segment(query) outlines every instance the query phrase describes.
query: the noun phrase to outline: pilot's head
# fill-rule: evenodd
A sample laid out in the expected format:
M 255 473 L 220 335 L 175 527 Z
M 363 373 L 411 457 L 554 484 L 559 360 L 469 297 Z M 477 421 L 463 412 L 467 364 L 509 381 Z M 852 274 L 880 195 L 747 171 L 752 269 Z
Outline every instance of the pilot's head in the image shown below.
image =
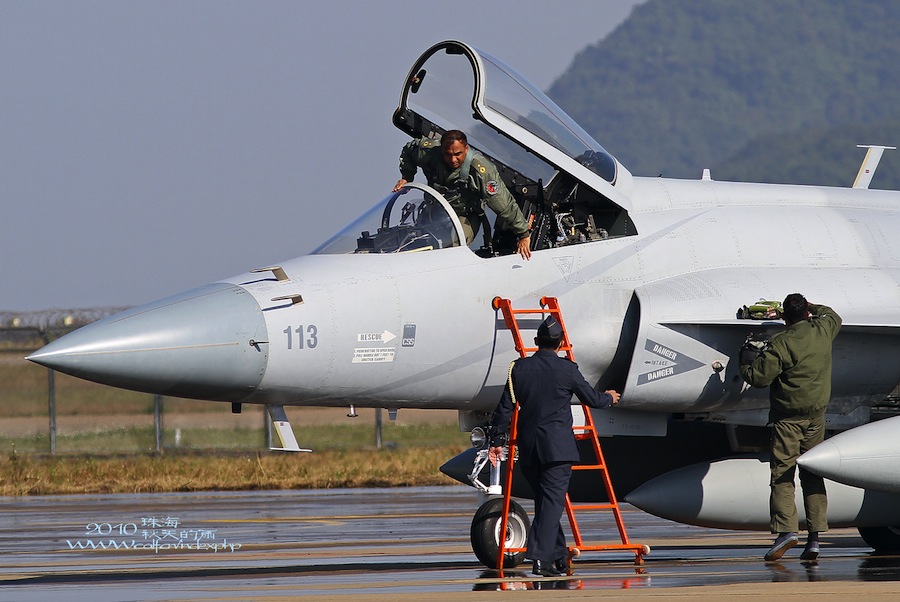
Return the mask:
M 561 326 L 552 314 L 546 318 L 537 329 L 537 335 L 535 338 L 535 344 L 541 349 L 557 350 L 561 346 L 563 332 Z
M 808 304 L 807 300 L 801 293 L 793 293 L 786 297 L 782 305 L 782 311 L 785 322 L 789 325 L 805 320 L 809 317 Z
M 441 147 L 443 159 L 446 165 L 454 170 L 459 168 L 465 160 L 469 148 L 466 136 L 461 130 L 449 130 L 442 135 L 441 142 Z

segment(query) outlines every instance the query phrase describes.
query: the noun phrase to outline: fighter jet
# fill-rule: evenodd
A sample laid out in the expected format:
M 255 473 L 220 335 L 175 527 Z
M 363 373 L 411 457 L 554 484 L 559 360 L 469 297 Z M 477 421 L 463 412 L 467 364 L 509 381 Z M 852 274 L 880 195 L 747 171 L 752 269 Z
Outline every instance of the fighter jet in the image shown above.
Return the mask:
M 832 433 L 863 425 L 900 380 L 900 240 L 900 193 L 881 190 L 716 181 L 706 170 L 698 180 L 635 177 L 549 98 L 502 61 L 459 41 L 447 40 L 424 51 L 407 75 L 392 123 L 412 137 L 437 136 L 453 128 L 465 131 L 471 147 L 492 160 L 532 226 L 530 262 L 515 254 L 515 240 L 486 213 L 480 237 L 467 246 L 459 220 L 441 193 L 415 182 L 393 192 L 308 255 L 262 267 L 106 318 L 58 339 L 30 356 L 29 360 L 84 379 L 128 389 L 184 398 L 268 406 L 286 449 L 297 449 L 283 406 L 335 406 L 457 409 L 461 429 L 479 433 L 488 423 L 516 354 L 508 330 L 491 301 L 500 295 L 519 307 L 534 306 L 545 296 L 558 298 L 581 371 L 600 390 L 621 390 L 620 407 L 596 413 L 617 493 L 646 510 L 681 521 L 737 529 L 767 529 L 767 464 L 739 454 L 765 449 L 768 391 L 745 386 L 738 371 L 738 351 L 748 333 L 772 334 L 785 326 L 777 319 L 754 319 L 741 309 L 759 299 L 780 300 L 793 291 L 837 309 L 845 323 L 834 345 L 833 395 L 827 420 Z M 857 488 L 853 494 L 834 496 L 828 511 L 843 524 L 860 526 L 872 545 L 900 550 L 900 495 Z M 441 468 L 466 483 L 478 481 L 475 447 Z M 864 443 L 870 454 L 900 429 L 894 422 L 888 432 Z M 588 489 L 582 475 L 572 481 L 573 490 Z M 386 191 L 396 175 L 385 174 Z

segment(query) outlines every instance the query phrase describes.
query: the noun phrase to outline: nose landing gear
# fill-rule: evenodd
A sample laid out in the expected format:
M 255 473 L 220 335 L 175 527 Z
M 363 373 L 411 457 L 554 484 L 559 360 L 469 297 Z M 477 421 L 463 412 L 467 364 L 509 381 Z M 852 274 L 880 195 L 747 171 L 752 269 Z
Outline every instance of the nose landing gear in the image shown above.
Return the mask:
M 489 500 L 480 506 L 474 516 L 471 527 L 470 537 L 473 550 L 479 560 L 488 568 L 497 569 L 501 521 L 504 501 L 501 497 Z M 527 537 L 530 526 L 530 521 L 526 512 L 516 501 L 510 501 L 509 513 L 506 532 L 504 536 L 504 548 L 525 548 L 527 544 Z M 521 564 L 525 557 L 525 552 L 504 554 L 503 568 L 513 568 Z

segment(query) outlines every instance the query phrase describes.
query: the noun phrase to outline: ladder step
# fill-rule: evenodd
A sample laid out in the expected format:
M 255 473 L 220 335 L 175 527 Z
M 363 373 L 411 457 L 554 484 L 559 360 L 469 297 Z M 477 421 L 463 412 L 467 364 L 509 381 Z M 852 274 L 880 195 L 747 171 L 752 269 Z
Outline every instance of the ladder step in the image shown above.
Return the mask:
M 619 506 L 616 504 L 572 504 L 571 507 L 574 510 L 618 510 Z
M 581 546 L 579 548 L 580 551 L 604 551 L 623 550 L 627 550 L 644 552 L 644 545 L 640 544 L 632 544 L 627 544 L 596 545 Z

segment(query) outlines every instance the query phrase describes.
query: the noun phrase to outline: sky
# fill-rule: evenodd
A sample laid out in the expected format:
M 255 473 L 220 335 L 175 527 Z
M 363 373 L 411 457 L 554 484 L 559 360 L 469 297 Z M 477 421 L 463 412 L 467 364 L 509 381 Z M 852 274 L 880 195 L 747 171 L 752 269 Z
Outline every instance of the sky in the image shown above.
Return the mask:
M 398 154 L 408 137 L 390 123 L 405 77 L 416 58 L 430 46 L 445 39 L 458 39 L 500 58 L 544 90 L 568 68 L 577 53 L 612 32 L 642 0 L 516 0 L 429 2 L 405 0 L 351 1 L 172 1 L 4 0 L 0 10 L 0 311 L 31 311 L 136 305 L 308 253 L 384 196 L 398 179 Z

